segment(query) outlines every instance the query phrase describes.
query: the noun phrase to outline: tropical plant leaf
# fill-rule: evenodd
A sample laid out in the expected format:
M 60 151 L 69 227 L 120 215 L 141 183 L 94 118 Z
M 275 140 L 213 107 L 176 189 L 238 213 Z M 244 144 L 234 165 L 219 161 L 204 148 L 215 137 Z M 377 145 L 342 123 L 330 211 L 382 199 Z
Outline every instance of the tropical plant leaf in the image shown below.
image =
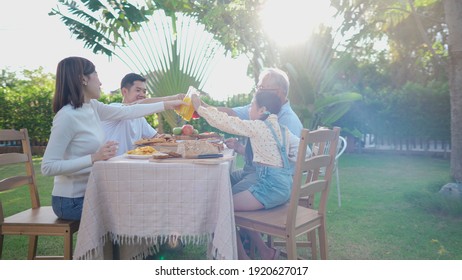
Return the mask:
M 414 3 L 415 7 L 425 7 L 433 5 L 441 1 L 442 0 L 414 0 Z
M 336 121 L 340 119 L 344 114 L 348 112 L 351 107 L 352 103 L 338 103 L 340 104 L 333 105 L 328 107 L 321 111 L 317 117 L 319 122 L 320 123 L 316 125 L 330 126 Z
M 93 12 L 97 11 L 103 8 L 107 8 L 98 0 L 82 0 L 82 3 L 86 4 L 87 7 Z
M 142 23 L 148 20 L 147 16 L 152 15 L 153 11 L 149 6 L 139 8 L 125 0 L 108 0 L 104 1 L 96 0 L 79 0 L 83 7 L 77 4 L 77 1 L 57 0 L 61 5 L 67 9 L 67 13 L 61 12 L 59 6 L 51 11 L 48 15 L 59 15 L 61 19 L 77 38 L 85 41 L 85 46 L 91 48 L 94 53 L 102 52 L 109 56 L 113 54 L 111 50 L 116 45 L 125 45 L 125 42 L 131 39 L 131 32 L 135 32 L 139 30 Z M 78 28 L 75 22 L 85 23 L 86 28 Z M 105 37 L 97 36 L 87 36 L 86 33 L 97 34 L 103 34 Z
M 352 129 L 346 128 L 348 127 L 343 127 L 342 130 L 342 134 L 351 134 L 353 136 L 357 138 L 361 138 L 363 137 L 363 133 L 356 128 Z
M 61 19 L 64 23 L 75 36 L 76 34 L 76 38 L 85 42 L 84 46 L 88 48 L 92 48 L 94 53 L 103 53 L 109 56 L 112 56 L 113 52 L 109 47 L 112 43 L 111 39 L 94 29 L 72 18 L 68 17 L 64 15 L 61 15 Z
M 93 23 L 98 22 L 98 19 L 86 12 L 82 10 L 69 7 L 69 12 L 78 18 L 87 22 L 90 24 L 95 24 Z
M 339 104 L 346 104 L 344 103 L 350 104 L 354 102 L 362 99 L 362 95 L 358 93 L 352 92 L 346 92 L 348 93 L 344 93 L 333 95 L 329 95 L 322 98 L 320 98 L 316 100 L 314 105 L 315 109 L 315 113 L 319 113 L 328 108 L 335 106 Z
M 198 24 L 190 17 L 179 14 L 169 17 L 162 11 L 157 11 L 149 18 L 149 22 L 142 24 L 140 30 L 132 33 L 132 40 L 127 42 L 126 46 L 118 46 L 114 51 L 119 58 L 133 70 L 147 77 L 147 86 L 151 96 L 167 96 L 179 93 L 186 93 L 189 86 L 194 86 L 200 90 L 208 77 L 211 64 L 220 46 L 214 39 L 212 35 L 205 31 L 204 27 Z M 182 121 L 180 117 L 173 112 L 162 112 L 162 116 L 171 127 L 178 126 Z

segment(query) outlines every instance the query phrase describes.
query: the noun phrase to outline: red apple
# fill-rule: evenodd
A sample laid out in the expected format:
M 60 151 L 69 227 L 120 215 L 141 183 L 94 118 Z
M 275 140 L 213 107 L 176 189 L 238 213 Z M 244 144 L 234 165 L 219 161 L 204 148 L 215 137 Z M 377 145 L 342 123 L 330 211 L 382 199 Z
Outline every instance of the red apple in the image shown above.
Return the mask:
M 190 135 L 194 133 L 194 127 L 192 125 L 186 124 L 182 126 L 182 134 L 185 135 Z

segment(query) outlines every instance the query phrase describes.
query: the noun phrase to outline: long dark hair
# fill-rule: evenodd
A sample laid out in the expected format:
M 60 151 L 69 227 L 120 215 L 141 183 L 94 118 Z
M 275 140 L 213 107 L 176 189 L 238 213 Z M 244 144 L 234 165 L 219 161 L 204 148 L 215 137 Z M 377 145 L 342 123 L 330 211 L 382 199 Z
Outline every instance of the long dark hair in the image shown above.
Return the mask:
M 55 92 L 53 100 L 53 112 L 56 113 L 63 107 L 68 104 L 71 104 L 75 108 L 83 107 L 82 106 L 84 102 L 83 87 L 83 81 L 82 83 L 83 76 L 89 75 L 95 72 L 95 65 L 87 59 L 80 57 L 69 57 L 60 61 L 57 67 Z
M 255 101 L 258 107 L 259 108 L 264 106 L 269 113 L 273 114 L 277 114 L 281 111 L 282 104 L 281 100 L 277 94 L 275 90 L 268 90 L 262 89 L 257 91 L 255 95 Z M 268 114 L 264 114 L 260 119 L 263 120 L 267 120 L 265 119 L 269 116 Z

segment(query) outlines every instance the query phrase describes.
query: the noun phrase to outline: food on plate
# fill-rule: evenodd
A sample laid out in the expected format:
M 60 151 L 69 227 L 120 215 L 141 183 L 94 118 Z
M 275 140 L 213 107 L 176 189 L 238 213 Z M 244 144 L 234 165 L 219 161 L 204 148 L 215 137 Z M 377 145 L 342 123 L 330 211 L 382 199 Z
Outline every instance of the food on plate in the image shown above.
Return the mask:
M 157 150 L 160 152 L 166 153 L 169 152 L 176 152 L 178 147 L 178 143 L 174 142 L 164 142 L 166 143 L 161 143 L 153 144 L 152 146 Z
M 175 136 L 179 135 L 188 136 L 192 135 L 195 136 L 202 136 L 203 138 L 210 137 L 220 137 L 220 135 L 218 133 L 214 132 L 207 132 L 199 133 L 198 129 L 194 128 L 194 126 L 190 124 L 184 124 L 183 126 L 179 127 L 174 127 L 172 130 L 172 134 Z
M 193 127 L 193 126 L 189 124 L 186 124 L 180 127 L 175 127 L 172 129 L 172 133 L 174 138 L 180 140 L 193 140 L 197 139 L 196 135 L 198 134 L 198 130 Z
M 172 129 L 172 133 L 175 135 L 181 135 L 182 133 L 182 127 L 175 127 Z
M 182 135 L 184 135 L 188 136 L 193 134 L 194 132 L 194 128 L 193 126 L 189 124 L 186 124 L 182 126 Z
M 155 159 L 166 159 L 170 157 L 167 153 L 156 153 L 151 156 Z
M 170 134 L 159 134 L 158 133 L 157 138 L 162 138 L 166 139 L 166 141 L 172 140 L 172 135 Z
M 151 146 L 141 146 L 143 147 L 138 147 L 132 150 L 127 151 L 127 154 L 132 155 L 151 155 L 155 153 L 158 153 L 158 151 Z
M 224 145 L 222 140 L 216 139 L 212 139 L 208 138 L 210 139 L 203 139 L 200 141 L 204 141 L 204 140 L 218 148 L 218 149 L 221 153 L 224 149 Z
M 176 145 L 176 142 L 172 135 L 168 134 L 158 134 L 157 137 L 153 138 L 143 138 L 134 142 L 134 145 L 139 146 L 143 146 L 150 145 L 148 146 L 165 145 Z
M 175 141 L 171 141 L 172 142 L 157 143 L 153 146 L 176 146 L 179 144 Z
M 152 158 L 157 159 L 164 159 L 173 158 L 177 158 L 181 157 L 181 154 L 175 152 L 169 151 L 167 152 L 162 152 L 153 154 Z
M 173 134 L 172 138 L 175 140 L 191 140 L 206 139 L 210 139 L 212 138 L 221 141 L 223 140 L 223 136 L 215 132 L 207 132 L 199 133 L 199 131 L 198 130 L 193 127 L 195 126 L 188 124 L 186 124 L 180 127 L 174 127 L 172 130 L 172 134 Z
M 220 147 L 217 145 L 213 143 L 207 142 L 209 141 L 193 140 L 186 140 L 178 144 L 178 150 L 177 152 L 182 155 L 183 158 L 195 158 L 199 155 L 204 154 L 216 154 L 221 152 Z
M 222 136 L 215 132 L 202 132 L 204 133 L 200 133 L 196 136 L 200 139 L 211 138 L 218 138 L 222 139 Z
M 169 157 L 173 158 L 177 158 L 181 157 L 181 154 L 180 154 L 176 152 L 166 152 L 169 156 Z
M 133 144 L 138 145 L 144 145 L 156 143 L 165 143 L 167 140 L 165 138 L 161 137 L 157 137 L 153 138 L 143 138 L 139 140 L 138 140 Z
M 186 124 L 181 127 L 175 127 L 172 129 L 172 133 L 175 135 L 181 135 L 188 136 L 194 134 L 198 134 L 198 130 L 193 127 L 193 126 L 189 124 Z

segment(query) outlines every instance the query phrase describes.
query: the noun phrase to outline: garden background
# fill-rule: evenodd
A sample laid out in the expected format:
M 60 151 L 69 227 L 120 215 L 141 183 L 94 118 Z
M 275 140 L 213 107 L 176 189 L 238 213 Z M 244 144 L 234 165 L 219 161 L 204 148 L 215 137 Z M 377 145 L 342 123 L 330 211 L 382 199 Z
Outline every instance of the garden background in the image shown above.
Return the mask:
M 452 154 L 450 159 L 430 157 L 438 155 L 426 153 L 424 157 L 407 157 L 372 154 L 347 154 L 340 164 L 341 170 L 357 167 L 341 179 L 356 208 L 367 202 L 364 212 L 376 205 L 384 213 L 389 210 L 388 206 L 399 197 L 418 204 L 405 204 L 405 211 L 422 211 L 429 219 L 435 221 L 443 217 L 450 227 L 431 224 L 424 228 L 440 228 L 449 234 L 460 219 L 457 203 L 449 209 L 441 205 L 454 205 L 439 198 L 438 191 L 444 183 L 462 180 L 462 156 L 458 156 L 462 145 L 462 115 L 461 92 L 457 87 L 457 56 L 452 53 L 456 39 L 451 39 L 452 15 L 448 11 L 462 13 L 462 6 L 451 0 L 329 1 L 335 12 L 336 24 L 298 31 L 297 35 L 306 39 L 290 45 L 281 45 L 262 28 L 259 15 L 267 1 L 206 1 L 192 2 L 184 0 L 146 1 L 100 1 L 93 0 L 69 1 L 60 0 L 50 14 L 60 20 L 78 40 L 95 53 L 124 61 L 132 70 L 148 77 L 148 90 L 152 96 L 162 96 L 185 92 L 188 86 L 192 85 L 202 90 L 206 101 L 213 105 L 232 107 L 248 103 L 253 92 L 239 92 L 225 101 L 213 100 L 213 94 L 203 90 L 212 58 L 221 51 L 232 56 L 244 55 L 249 58 L 248 75 L 255 80 L 264 67 L 278 67 L 287 72 L 291 82 L 289 100 L 306 128 L 341 126 L 343 135 L 349 138 L 350 152 L 368 152 L 362 148 L 365 135 L 373 135 L 376 140 L 382 139 L 408 147 L 416 143 L 442 142 Z M 51 103 L 54 87 L 54 75 L 39 68 L 20 71 L 0 70 L 0 128 L 28 128 L 32 143 L 39 160 L 48 139 L 53 117 Z M 427 235 L 421 243 L 437 247 L 443 253 L 435 255 L 392 256 L 398 258 L 460 258 L 460 243 L 456 241 L 440 244 L 441 237 L 430 240 Z M 159 131 L 167 133 L 184 122 L 170 111 L 147 118 Z M 388 231 L 378 230 L 375 236 L 385 248 L 394 242 Z M 121 99 L 117 93 L 105 92 L 100 100 L 107 103 Z M 355 211 L 339 216 L 339 223 L 357 218 L 360 213 Z M 201 131 L 214 131 L 202 119 L 192 122 Z M 303 1 L 285 1 L 294 13 Z M 437 182 L 433 182 L 432 170 L 438 169 L 435 165 L 440 168 Z M 424 193 L 427 198 L 410 194 L 416 188 Z M 391 194 L 388 201 L 380 191 L 387 191 L 389 185 Z M 359 174 L 373 181 L 354 181 Z M 370 258 L 387 258 L 386 253 L 381 253 Z M 15 143 L 0 143 L 3 150 Z M 388 227 L 398 227 L 390 217 Z M 354 251 L 357 245 L 345 248 L 345 252 Z M 349 238 L 365 238 L 359 232 Z M 406 227 L 408 235 L 412 236 L 416 233 Z M 394 153 L 403 154 L 402 149 L 395 149 Z M 450 247 L 452 254 L 442 254 Z M 391 251 L 404 250 L 402 245 Z M 344 208 L 330 210 L 340 213 Z M 409 172 L 397 176 L 403 169 Z M 334 248 L 342 247 L 334 241 Z M 438 203 L 435 212 L 432 203 Z M 347 258 L 339 253 L 338 258 Z

